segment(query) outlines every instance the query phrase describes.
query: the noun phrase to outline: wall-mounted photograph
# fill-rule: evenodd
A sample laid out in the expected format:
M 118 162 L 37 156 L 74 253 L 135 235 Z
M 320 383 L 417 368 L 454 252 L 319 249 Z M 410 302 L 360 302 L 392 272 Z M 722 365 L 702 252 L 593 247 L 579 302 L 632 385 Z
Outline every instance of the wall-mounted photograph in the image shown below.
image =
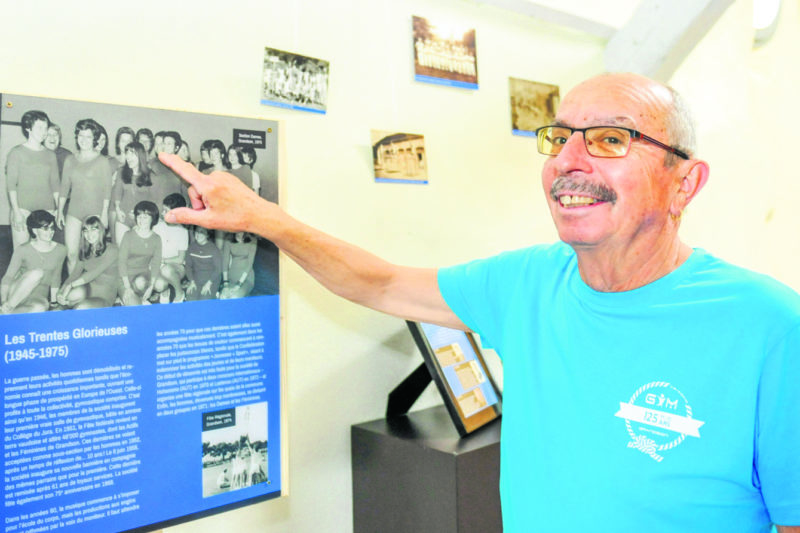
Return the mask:
M 513 135 L 528 136 L 535 136 L 535 130 L 540 127 L 551 124 L 554 119 L 560 101 L 559 86 L 510 77 L 509 83 L 512 130 Z
M 417 134 L 371 130 L 371 141 L 375 180 L 375 182 L 428 184 L 427 161 L 423 135 Z
M 329 62 L 324 60 L 266 47 L 264 56 L 261 104 L 268 105 L 323 114 L 326 113 L 329 71 Z
M 188 205 L 188 184 L 163 165 L 156 156 L 161 152 L 176 153 L 206 174 L 218 170 L 231 172 L 266 199 L 278 200 L 275 122 L 4 94 L 0 138 L 0 168 L 7 170 L 0 178 L 0 314 L 179 302 L 271 294 L 278 292 L 278 255 L 275 246 L 254 236 L 166 224 L 162 216 L 168 209 Z M 45 272 L 34 284 L 33 272 Z
M 478 80 L 475 30 L 450 24 L 443 21 L 434 23 L 423 17 L 413 16 L 413 34 L 415 77 L 416 81 L 472 89 L 478 89 Z

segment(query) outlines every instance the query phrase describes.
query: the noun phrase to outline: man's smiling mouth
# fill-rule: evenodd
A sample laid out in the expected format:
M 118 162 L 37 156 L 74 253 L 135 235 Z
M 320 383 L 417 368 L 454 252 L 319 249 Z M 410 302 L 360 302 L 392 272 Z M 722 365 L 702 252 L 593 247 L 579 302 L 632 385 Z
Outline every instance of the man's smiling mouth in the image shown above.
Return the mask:
M 581 207 L 593 205 L 602 201 L 587 196 L 571 195 L 562 195 L 558 197 L 558 201 L 562 207 L 568 208 Z
M 617 201 L 617 195 L 614 190 L 602 184 L 591 182 L 585 179 L 577 178 L 572 178 L 565 176 L 560 176 L 554 180 L 550 190 L 550 197 L 560 205 L 565 208 L 575 208 L 584 207 L 607 202 L 613 204 Z

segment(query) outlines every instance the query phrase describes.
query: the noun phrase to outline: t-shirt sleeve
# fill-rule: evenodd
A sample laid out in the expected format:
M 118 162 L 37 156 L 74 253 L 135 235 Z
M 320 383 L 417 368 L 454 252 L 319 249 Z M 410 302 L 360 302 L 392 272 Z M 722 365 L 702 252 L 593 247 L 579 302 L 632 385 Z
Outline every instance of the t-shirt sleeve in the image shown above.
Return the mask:
M 453 312 L 473 331 L 483 336 L 481 324 L 473 311 L 473 303 L 481 286 L 485 286 L 489 268 L 488 261 L 475 261 L 468 263 L 439 269 L 437 275 L 439 289 L 445 301 Z
M 443 268 L 438 271 L 438 281 L 441 294 L 454 313 L 473 331 L 479 334 L 485 346 L 494 348 L 500 352 L 502 348 L 504 332 L 509 317 L 518 302 L 521 284 L 529 284 L 537 279 L 535 267 L 540 262 L 535 258 L 542 253 L 539 246 L 507 252 L 486 259 L 482 259 L 459 265 Z
M 759 385 L 758 418 L 756 432 L 756 451 L 755 464 L 757 481 L 760 485 L 763 498 L 772 521 L 779 525 L 800 525 L 800 444 L 800 360 L 800 325 L 797 325 L 768 351 Z

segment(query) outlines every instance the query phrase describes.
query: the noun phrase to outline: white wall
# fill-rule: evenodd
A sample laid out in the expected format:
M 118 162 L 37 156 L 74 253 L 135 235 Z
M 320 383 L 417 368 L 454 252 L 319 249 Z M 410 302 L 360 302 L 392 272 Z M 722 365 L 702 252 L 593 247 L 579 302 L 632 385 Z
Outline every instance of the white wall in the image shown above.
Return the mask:
M 777 31 L 771 41 L 764 47 L 752 51 L 751 2 L 739 1 L 734 3 L 673 77 L 672 84 L 691 99 L 698 123 L 701 156 L 711 163 L 710 182 L 686 215 L 684 235 L 694 244 L 702 246 L 729 260 L 772 275 L 800 290 L 800 271 L 797 267 L 800 249 L 800 241 L 797 236 L 800 218 L 795 201 L 800 191 L 800 173 L 795 160 L 798 144 L 795 126 L 800 119 L 800 107 L 797 102 L 800 83 L 800 63 L 796 60 L 800 46 L 800 2 L 784 0 Z
M 395 261 L 420 266 L 442 265 L 555 238 L 539 186 L 541 160 L 531 139 L 511 136 L 508 76 L 559 84 L 563 93 L 581 79 L 603 70 L 603 41 L 469 0 L 359 0 L 231 1 L 213 4 L 143 0 L 124 4 L 87 0 L 79 4 L 54 0 L 47 2 L 5 2 L 0 37 L 0 90 L 4 92 L 282 120 L 285 141 L 284 206 L 298 218 Z M 734 261 L 769 272 L 799 288 L 793 197 L 800 185 L 792 156 L 800 113 L 795 102 L 800 21 L 797 1 L 787 2 L 774 41 L 758 52 L 751 51 L 750 2 L 739 0 L 726 13 L 673 77 L 674 85 L 689 97 L 700 123 L 701 155 L 711 162 L 712 179 L 684 220 L 686 240 Z M 169 533 L 230 531 L 290 533 L 347 532 L 352 529 L 349 425 L 383 416 L 386 393 L 421 361 L 402 322 L 355 306 L 326 293 L 296 267 L 285 262 L 282 279 L 288 360 L 289 496 L 168 529 Z M 435 19 L 445 18 L 477 28 L 480 91 L 475 92 L 414 83 L 410 29 L 413 14 Z M 258 101 L 264 45 L 331 61 L 328 113 L 324 116 L 261 106 Z M 371 128 L 425 134 L 431 185 L 373 184 L 368 134 Z M 438 402 L 432 387 L 421 406 Z

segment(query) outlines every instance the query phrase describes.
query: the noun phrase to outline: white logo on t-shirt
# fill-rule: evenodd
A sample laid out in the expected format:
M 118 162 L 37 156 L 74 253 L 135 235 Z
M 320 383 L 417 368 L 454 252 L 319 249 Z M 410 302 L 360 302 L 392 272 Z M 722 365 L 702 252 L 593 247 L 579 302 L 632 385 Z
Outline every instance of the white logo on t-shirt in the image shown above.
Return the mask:
M 671 449 L 683 442 L 687 436 L 700 438 L 699 429 L 705 422 L 692 418 L 692 409 L 682 392 L 667 382 L 651 382 L 637 389 L 628 402 L 620 402 L 620 409 L 614 416 L 624 419 L 631 440 L 627 447 L 637 449 L 659 462 L 663 460 L 662 456 L 656 453 Z

